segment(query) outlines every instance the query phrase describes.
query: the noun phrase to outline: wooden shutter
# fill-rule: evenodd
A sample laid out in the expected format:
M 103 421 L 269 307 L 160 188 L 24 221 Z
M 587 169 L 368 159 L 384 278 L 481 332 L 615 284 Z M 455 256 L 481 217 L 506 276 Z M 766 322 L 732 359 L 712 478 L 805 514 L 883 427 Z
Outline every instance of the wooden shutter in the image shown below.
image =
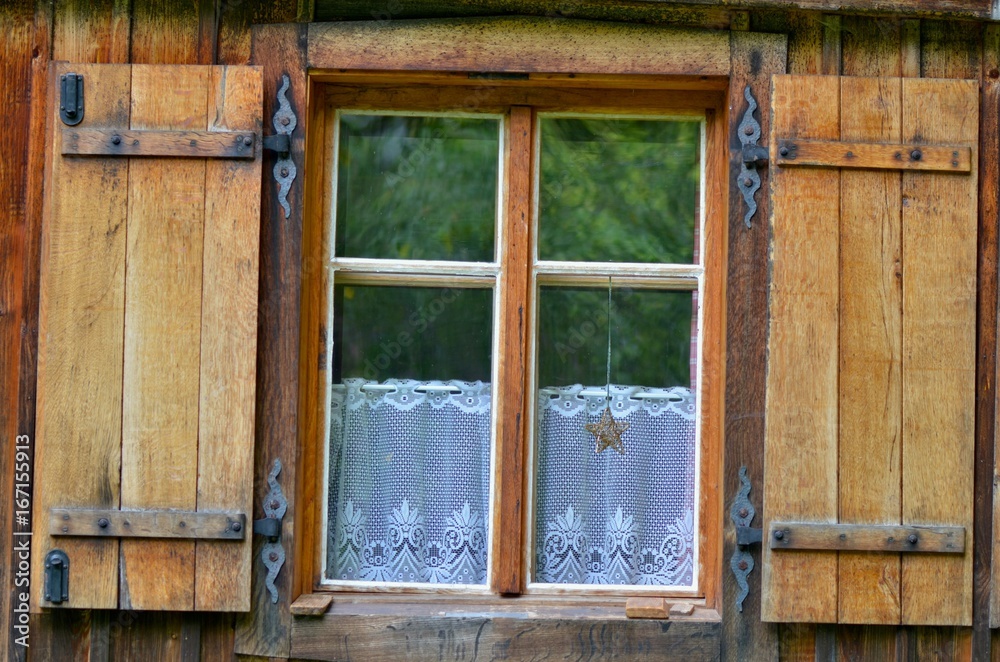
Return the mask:
M 259 229 L 262 95 L 260 70 L 253 67 L 82 65 L 55 64 L 51 81 L 39 331 L 32 606 L 110 609 L 244 611 L 249 609 Z M 69 560 L 69 598 L 59 603 L 45 599 L 43 572 L 46 555 L 55 548 L 65 552 Z M 69 72 L 83 75 L 84 118 L 72 127 L 60 120 L 61 80 Z
M 976 304 L 978 84 L 974 81 L 774 76 L 771 144 L 772 230 L 765 446 L 763 620 L 774 621 L 971 625 Z

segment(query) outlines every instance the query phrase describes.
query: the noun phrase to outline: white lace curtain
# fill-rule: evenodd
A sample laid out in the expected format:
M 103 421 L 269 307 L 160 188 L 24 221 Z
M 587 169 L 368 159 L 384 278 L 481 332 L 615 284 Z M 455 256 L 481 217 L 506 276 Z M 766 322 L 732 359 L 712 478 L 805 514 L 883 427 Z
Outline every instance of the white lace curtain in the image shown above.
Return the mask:
M 326 577 L 338 580 L 482 584 L 486 581 L 489 502 L 490 384 L 393 380 L 380 383 L 350 378 L 332 389 Z M 599 419 L 605 405 L 604 387 L 573 386 L 540 390 L 535 519 L 536 561 L 533 581 L 547 583 L 689 586 L 693 584 L 695 395 L 687 388 L 655 389 L 613 385 L 611 405 L 615 418 L 630 423 L 623 437 L 625 454 L 609 449 L 596 455 L 593 437 L 584 426 Z
M 612 386 L 610 406 L 616 420 L 630 423 L 623 435 L 624 455 L 610 448 L 596 455 L 593 438 L 584 425 L 598 421 L 607 403 L 605 386 L 591 387 L 576 386 L 541 389 L 539 397 L 539 434 L 536 482 L 535 551 L 536 565 L 533 581 L 550 583 L 633 585 L 644 584 L 685 587 L 693 585 L 695 428 L 696 395 L 687 388 L 654 389 L 632 386 Z
M 331 403 L 327 577 L 340 580 L 482 584 L 486 580 L 491 386 L 480 382 L 422 382 L 390 379 L 381 384 L 361 379 L 347 379 L 343 385 L 333 385 Z

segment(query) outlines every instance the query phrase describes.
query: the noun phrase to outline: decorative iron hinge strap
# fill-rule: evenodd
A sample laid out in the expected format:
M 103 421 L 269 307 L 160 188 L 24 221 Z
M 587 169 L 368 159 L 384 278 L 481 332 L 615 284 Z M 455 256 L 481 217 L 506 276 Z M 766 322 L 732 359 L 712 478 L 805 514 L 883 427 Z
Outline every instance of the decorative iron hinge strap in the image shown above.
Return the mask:
M 265 580 L 265 586 L 270 594 L 272 603 L 277 603 L 278 595 L 275 581 L 285 559 L 285 553 L 280 541 L 282 525 L 282 519 L 287 509 L 287 502 L 279 484 L 276 479 L 282 468 L 280 460 L 275 459 L 273 467 L 268 477 L 269 492 L 265 498 L 263 508 L 266 517 L 253 522 L 253 533 L 264 536 L 266 541 L 261 550 L 261 558 L 267 572 Z
M 747 475 L 747 468 L 743 465 L 739 471 L 741 486 L 731 506 L 730 515 L 735 527 L 736 537 L 736 548 L 731 559 L 730 565 L 735 577 L 738 587 L 736 599 L 736 607 L 738 611 L 743 612 L 743 603 L 749 592 L 748 577 L 755 565 L 752 556 L 748 550 L 749 545 L 762 543 L 762 530 L 749 527 L 755 515 L 755 510 L 749 499 L 751 484 Z
M 290 85 L 290 78 L 286 75 L 282 75 L 282 84 L 277 93 L 278 108 L 271 120 L 277 134 L 264 137 L 262 146 L 266 150 L 275 152 L 280 156 L 273 167 L 273 175 L 278 185 L 278 201 L 283 210 L 286 219 L 289 218 L 291 210 L 287 198 L 289 192 L 297 173 L 295 165 L 290 156 L 291 146 L 291 135 L 297 124 L 297 120 L 286 95 Z
M 749 105 L 738 127 L 739 140 L 742 146 L 741 168 L 736 183 L 747 206 L 747 211 L 743 220 L 747 228 L 752 228 L 752 219 L 757 210 L 755 195 L 762 185 L 758 168 L 766 165 L 768 158 L 768 152 L 766 148 L 758 145 L 762 130 L 759 122 L 753 117 L 758 105 L 752 94 L 750 86 L 746 85 L 744 95 Z

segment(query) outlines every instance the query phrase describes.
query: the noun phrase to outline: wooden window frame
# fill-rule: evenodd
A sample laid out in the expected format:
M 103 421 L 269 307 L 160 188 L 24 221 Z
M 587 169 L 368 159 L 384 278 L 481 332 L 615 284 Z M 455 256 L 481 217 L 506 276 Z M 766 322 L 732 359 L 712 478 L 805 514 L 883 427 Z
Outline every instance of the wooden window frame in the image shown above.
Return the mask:
M 573 29 L 556 35 L 550 21 L 499 19 L 486 31 L 467 30 L 469 22 L 457 23 L 448 29 L 465 47 L 461 58 L 450 57 L 435 40 L 442 37 L 427 21 L 428 34 L 414 36 L 414 29 L 384 24 L 376 41 L 370 31 L 337 24 L 308 27 L 308 129 L 306 143 L 307 178 L 303 222 L 303 254 L 329 260 L 323 240 L 328 205 L 324 173 L 326 102 L 327 90 L 354 93 L 354 107 L 388 108 L 405 105 L 408 110 L 438 110 L 466 103 L 474 86 L 476 110 L 496 112 L 508 107 L 528 105 L 545 112 L 585 110 L 635 115 L 704 112 L 705 126 L 702 258 L 704 269 L 700 380 L 701 399 L 698 522 L 698 592 L 670 592 L 673 598 L 698 605 L 698 618 L 716 620 L 720 609 L 722 578 L 722 496 L 720 491 L 723 444 L 725 269 L 728 217 L 728 110 L 729 36 L 725 34 L 667 28 L 644 28 L 639 34 L 610 27 L 602 35 L 588 34 L 588 43 L 607 39 L 607 49 L 582 59 L 560 41 L 576 36 Z M 298 516 L 295 569 L 301 593 L 328 591 L 321 586 L 321 512 L 324 471 L 322 396 L 318 397 L 325 379 L 317 359 L 329 350 L 317 331 L 325 318 L 326 269 L 303 269 L 300 392 L 300 465 L 315 467 L 298 481 L 297 502 L 312 505 Z M 528 386 L 523 362 L 519 379 L 500 376 L 499 384 L 516 384 L 520 390 L 498 401 L 497 426 L 498 451 L 493 474 L 509 477 L 495 486 L 501 503 L 520 501 L 525 493 L 525 446 L 530 425 L 504 407 L 515 406 L 522 415 Z M 490 563 L 501 571 L 493 573 L 488 593 L 460 598 L 497 606 L 502 594 L 522 594 L 517 603 L 564 608 L 576 605 L 604 606 L 621 613 L 626 595 L 587 595 L 575 591 L 568 595 L 526 594 L 526 554 L 522 543 L 517 554 L 502 553 Z M 501 281 L 501 320 L 529 302 L 533 263 L 513 283 Z M 446 588 L 432 595 L 381 596 L 370 593 L 336 593 L 337 604 L 387 601 L 455 601 Z M 527 509 L 497 509 L 490 526 L 507 531 L 514 517 L 520 532 L 528 533 Z M 499 344 L 528 352 L 528 337 L 510 338 L 503 331 L 512 327 L 501 322 Z M 532 207 L 533 189 L 530 179 L 506 197 L 507 208 L 520 196 Z M 504 50 L 520 54 L 521 66 L 494 55 L 499 37 L 508 29 Z M 649 48 L 642 37 L 662 37 L 664 48 Z M 426 87 L 435 86 L 434 102 L 427 102 Z

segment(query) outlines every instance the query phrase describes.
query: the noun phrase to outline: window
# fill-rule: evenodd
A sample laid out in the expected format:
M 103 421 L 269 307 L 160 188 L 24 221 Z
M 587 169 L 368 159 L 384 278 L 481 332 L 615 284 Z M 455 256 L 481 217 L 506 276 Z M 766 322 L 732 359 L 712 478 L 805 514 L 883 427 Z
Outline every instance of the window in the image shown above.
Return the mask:
M 711 489 L 717 464 L 703 455 L 718 452 L 721 431 L 708 412 L 718 406 L 721 300 L 713 291 L 721 264 L 719 230 L 710 231 L 716 175 L 707 163 L 720 144 L 715 95 L 662 89 L 592 90 L 440 76 L 429 87 L 384 75 L 368 79 L 329 75 L 314 116 L 313 152 L 324 160 L 323 194 L 314 212 L 328 267 L 311 298 L 323 302 L 318 333 L 325 348 L 316 397 L 319 519 L 316 587 L 341 591 L 627 595 L 650 593 L 700 598 L 715 592 L 717 580 L 703 570 L 717 547 L 704 544 L 706 519 L 718 521 Z M 602 419 L 621 430 L 600 436 Z

